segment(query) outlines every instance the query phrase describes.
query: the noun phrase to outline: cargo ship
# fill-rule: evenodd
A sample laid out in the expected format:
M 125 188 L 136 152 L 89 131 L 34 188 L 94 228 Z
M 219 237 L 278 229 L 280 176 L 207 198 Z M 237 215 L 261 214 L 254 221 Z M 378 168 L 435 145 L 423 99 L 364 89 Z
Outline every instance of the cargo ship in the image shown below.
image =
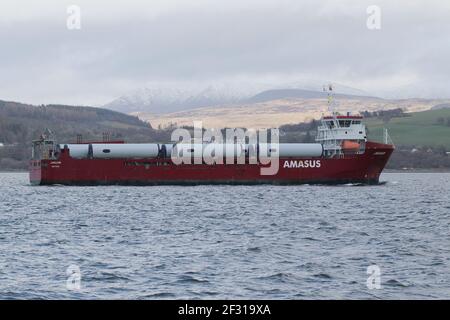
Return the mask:
M 362 115 L 342 114 L 332 111 L 328 116 L 323 116 L 317 129 L 316 143 L 269 143 L 271 144 L 236 142 L 219 144 L 214 142 L 192 143 L 186 149 L 186 143 L 126 143 L 122 141 L 113 141 L 65 143 L 57 143 L 51 133 L 41 135 L 40 139 L 33 141 L 32 156 L 29 169 L 30 184 L 49 185 L 55 184 L 72 185 L 169 185 L 185 184 L 189 185 L 206 184 L 345 184 L 350 183 L 377 184 L 381 173 L 394 150 L 394 144 L 386 138 L 383 143 L 368 140 Z M 201 158 L 203 149 L 214 144 L 215 149 L 223 150 L 220 154 L 226 161 L 207 162 Z M 277 170 L 268 175 L 262 171 L 269 165 L 263 160 L 274 154 L 271 165 L 275 162 Z M 184 152 L 183 157 L 193 161 L 176 161 L 182 145 Z
M 40 185 L 60 184 L 65 185 L 108 185 L 112 184 L 129 185 L 192 184 L 335 184 L 355 183 L 374 184 L 379 183 L 379 177 L 394 149 L 393 144 L 368 141 L 366 137 L 366 130 L 361 116 L 343 115 L 324 116 L 319 127 L 315 143 L 283 143 L 271 145 L 270 153 L 278 147 L 278 157 L 271 160 L 278 161 L 278 171 L 271 175 L 263 175 L 260 169 L 268 165 L 260 162 L 262 149 L 260 145 L 253 146 L 256 150 L 256 163 L 250 160 L 249 150 L 252 146 L 244 144 L 224 145 L 224 149 L 239 150 L 243 158 L 243 163 L 206 164 L 195 160 L 195 146 L 190 149 L 193 162 L 177 164 L 171 155 L 178 144 L 158 144 L 154 143 L 132 144 L 121 141 L 97 142 L 83 142 L 68 144 L 57 144 L 51 135 L 42 135 L 40 139 L 33 141 L 33 150 L 29 173 L 31 184 Z

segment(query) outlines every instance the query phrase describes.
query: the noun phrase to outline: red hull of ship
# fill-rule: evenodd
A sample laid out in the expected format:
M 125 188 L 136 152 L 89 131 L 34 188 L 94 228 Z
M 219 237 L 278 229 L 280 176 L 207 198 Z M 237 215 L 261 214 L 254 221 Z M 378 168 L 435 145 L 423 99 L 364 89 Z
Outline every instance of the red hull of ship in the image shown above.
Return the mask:
M 279 171 L 274 175 L 261 175 L 261 165 L 255 164 L 214 165 L 198 164 L 192 164 L 174 165 L 170 159 L 75 159 L 63 152 L 57 160 L 31 160 L 30 165 L 30 183 L 40 185 L 60 184 L 69 185 L 109 185 L 113 184 L 130 185 L 192 184 L 266 184 L 343 183 L 378 183 L 380 175 L 394 149 L 392 145 L 367 142 L 364 154 L 345 155 L 341 158 L 279 158 Z M 296 167 L 299 162 L 313 162 L 317 164 L 318 159 L 320 164 L 313 167 Z M 290 165 L 294 161 L 295 165 Z

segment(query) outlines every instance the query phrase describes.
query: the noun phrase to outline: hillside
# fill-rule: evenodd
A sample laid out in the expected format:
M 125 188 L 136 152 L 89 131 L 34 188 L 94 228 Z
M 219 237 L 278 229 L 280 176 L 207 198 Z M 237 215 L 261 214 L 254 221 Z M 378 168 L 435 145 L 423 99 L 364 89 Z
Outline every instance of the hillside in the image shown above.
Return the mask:
M 388 121 L 378 118 L 370 118 L 366 119 L 366 123 L 369 130 L 369 137 L 377 139 L 381 139 L 383 132 L 383 128 L 387 128 L 391 138 L 396 145 L 404 146 L 425 147 L 444 147 L 450 151 L 450 109 L 443 109 L 431 110 L 423 112 L 411 113 L 408 117 L 393 118 Z
M 319 119 L 323 113 L 328 112 L 327 100 L 323 98 L 286 98 L 282 99 L 253 103 L 247 103 L 236 105 L 226 105 L 218 107 L 213 107 L 199 108 L 185 111 L 163 114 L 141 113 L 143 112 L 132 113 L 141 119 L 149 122 L 154 127 L 163 127 L 172 124 L 191 126 L 194 120 L 202 120 L 205 127 L 237 127 L 260 128 L 275 127 L 290 123 L 292 124 L 309 121 L 313 119 Z M 351 98 L 342 95 L 337 98 L 337 110 L 344 113 L 348 111 L 357 112 L 367 111 L 388 110 L 400 108 L 408 112 L 415 112 L 428 110 L 439 104 L 448 103 L 448 100 L 413 99 L 397 100 L 388 100 L 376 98 L 351 96 Z
M 446 169 L 450 169 L 450 156 L 448 153 L 450 150 L 450 109 L 437 109 L 421 112 L 406 114 L 400 117 L 387 117 L 383 115 L 373 116 L 366 118 L 369 139 L 383 141 L 383 128 L 387 128 L 392 141 L 396 145 L 396 149 L 388 163 L 387 168 L 394 169 Z

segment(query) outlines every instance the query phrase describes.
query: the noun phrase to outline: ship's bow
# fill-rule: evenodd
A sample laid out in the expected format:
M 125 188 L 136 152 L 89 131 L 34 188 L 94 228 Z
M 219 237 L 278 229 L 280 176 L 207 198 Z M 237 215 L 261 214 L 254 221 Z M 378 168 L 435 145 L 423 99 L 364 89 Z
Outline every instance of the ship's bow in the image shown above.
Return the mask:
M 379 178 L 381 174 L 393 152 L 395 148 L 392 144 L 386 144 L 368 141 L 366 145 L 366 158 L 368 162 L 367 171 L 366 176 L 369 183 L 374 184 L 379 183 Z

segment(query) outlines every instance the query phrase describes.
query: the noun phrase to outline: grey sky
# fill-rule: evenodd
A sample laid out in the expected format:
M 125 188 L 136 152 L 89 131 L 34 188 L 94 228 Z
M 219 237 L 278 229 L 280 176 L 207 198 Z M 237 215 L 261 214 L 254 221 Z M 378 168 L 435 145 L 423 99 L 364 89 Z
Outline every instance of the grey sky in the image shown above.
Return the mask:
M 203 0 L 199 1 L 177 0 L 148 1 L 128 0 L 113 1 L 95 0 L 26 0 L 1 0 L 0 5 L 0 99 L 36 103 L 60 103 L 90 105 L 102 105 L 127 92 L 158 81 L 195 82 L 222 81 L 258 81 L 262 79 L 274 82 L 295 81 L 317 83 L 333 81 L 387 97 L 450 97 L 450 2 L 441 0 L 427 1 L 399 1 L 247 0 Z M 67 30 L 67 5 L 79 5 L 81 9 L 81 30 Z M 381 9 L 381 30 L 368 30 L 366 7 L 377 4 Z

